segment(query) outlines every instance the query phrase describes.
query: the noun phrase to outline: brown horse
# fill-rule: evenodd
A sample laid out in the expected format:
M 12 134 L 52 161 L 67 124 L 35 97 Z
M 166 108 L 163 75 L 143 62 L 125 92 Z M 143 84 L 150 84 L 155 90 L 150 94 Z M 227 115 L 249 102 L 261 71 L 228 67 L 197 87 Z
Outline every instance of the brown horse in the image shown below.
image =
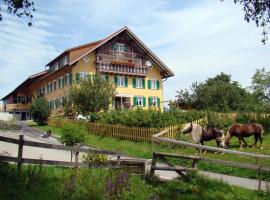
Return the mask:
M 260 140 L 261 149 L 262 148 L 262 142 L 263 138 L 262 138 L 264 131 L 263 127 L 259 124 L 255 123 L 247 124 L 242 124 L 236 123 L 238 124 L 235 124 L 230 127 L 229 128 L 224 141 L 222 142 L 222 146 L 227 147 L 229 146 L 230 140 L 233 136 L 238 137 L 240 148 L 243 148 L 242 140 L 244 142 L 245 146 L 247 146 L 247 142 L 244 139 L 244 137 L 249 137 L 253 135 L 255 139 L 255 141 L 253 145 L 253 147 L 256 147 L 258 139 Z

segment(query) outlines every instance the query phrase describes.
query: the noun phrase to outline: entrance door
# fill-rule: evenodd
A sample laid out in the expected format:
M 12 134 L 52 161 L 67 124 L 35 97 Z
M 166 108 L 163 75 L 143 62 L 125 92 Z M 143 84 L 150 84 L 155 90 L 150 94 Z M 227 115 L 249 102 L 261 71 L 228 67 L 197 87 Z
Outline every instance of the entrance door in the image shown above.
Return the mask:
M 22 121 L 26 120 L 26 112 L 21 112 L 21 119 Z

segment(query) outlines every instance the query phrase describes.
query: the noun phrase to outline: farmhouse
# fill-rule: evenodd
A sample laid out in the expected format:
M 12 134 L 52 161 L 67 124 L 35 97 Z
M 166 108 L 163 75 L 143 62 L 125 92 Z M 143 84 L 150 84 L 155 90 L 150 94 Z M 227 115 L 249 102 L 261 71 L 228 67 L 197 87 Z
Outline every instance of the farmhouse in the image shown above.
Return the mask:
M 10 93 L 2 98 L 3 102 L 4 111 L 16 114 L 18 119 L 23 120 L 31 118 L 28 110 L 31 102 L 41 96 L 46 98 L 52 111 L 51 115 L 55 116 L 61 113 L 63 100 L 67 93 L 70 86 L 98 72 L 105 78 L 115 84 L 116 88 L 116 98 L 113 106 L 127 109 L 139 106 L 146 109 L 152 107 L 163 109 L 163 81 L 174 75 L 172 71 L 127 27 L 123 28 L 103 39 L 65 50 L 46 65 L 45 71 L 32 75 L 28 78 Z

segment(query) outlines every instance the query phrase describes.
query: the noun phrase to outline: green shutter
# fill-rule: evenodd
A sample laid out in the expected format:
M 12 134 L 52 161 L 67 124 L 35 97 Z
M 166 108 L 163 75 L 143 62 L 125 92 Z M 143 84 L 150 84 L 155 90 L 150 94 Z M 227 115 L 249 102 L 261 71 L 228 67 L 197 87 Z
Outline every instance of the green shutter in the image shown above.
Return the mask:
M 109 76 L 107 75 L 105 75 L 105 80 L 108 81 L 109 81 Z
M 114 78 L 114 82 L 117 87 L 118 85 L 118 76 L 115 76 Z
M 76 73 L 76 82 L 78 83 L 80 80 L 80 73 Z
M 91 80 L 92 75 L 90 74 L 88 74 L 87 77 L 88 80 Z
M 71 86 L 72 82 L 72 73 L 69 73 L 69 83 Z
M 148 89 L 151 89 L 151 80 L 148 80 Z
M 133 98 L 133 106 L 137 106 L 137 97 L 135 95 Z
M 54 90 L 58 89 L 57 88 L 57 84 L 58 83 L 54 82 Z
M 160 81 L 157 80 L 157 88 L 159 91 L 160 87 Z
M 143 107 L 146 107 L 146 99 L 147 98 L 143 97 Z
M 160 98 L 157 98 L 158 109 L 159 107 L 160 109 Z
M 151 107 L 152 105 L 152 97 L 148 97 L 148 107 Z
M 60 90 L 61 86 L 61 79 L 58 79 L 58 87 Z
M 124 52 L 127 52 L 128 48 L 127 45 L 124 45 Z
M 145 79 L 143 77 L 142 84 L 144 90 L 145 88 Z
M 133 78 L 133 88 L 136 88 L 136 78 Z
M 125 87 L 128 87 L 128 76 L 125 76 Z

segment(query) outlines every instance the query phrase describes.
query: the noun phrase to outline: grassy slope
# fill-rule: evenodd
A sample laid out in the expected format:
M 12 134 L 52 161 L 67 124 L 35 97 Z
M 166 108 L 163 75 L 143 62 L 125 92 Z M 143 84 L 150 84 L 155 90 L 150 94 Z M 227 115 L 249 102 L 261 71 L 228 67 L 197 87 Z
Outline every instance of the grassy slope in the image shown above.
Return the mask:
M 192 175 L 184 181 L 174 181 L 166 183 L 145 181 L 134 175 L 129 176 L 127 184 L 128 188 L 115 198 L 112 198 L 114 193 L 109 195 L 107 190 L 105 184 L 111 177 L 115 177 L 119 172 L 111 171 L 104 169 L 80 169 L 78 173 L 76 188 L 73 190 L 68 189 L 71 172 L 70 168 L 31 166 L 24 166 L 22 173 L 19 176 L 13 165 L 4 165 L 0 163 L 0 199 L 19 200 L 43 200 L 72 199 L 110 199 L 130 199 L 136 199 L 140 200 L 147 199 L 199 199 L 201 200 L 206 199 L 210 200 L 219 199 L 230 200 L 230 199 L 253 200 L 258 200 L 269 199 L 269 194 L 264 194 L 229 185 L 219 181 L 211 181 L 200 176 Z
M 146 158 L 152 158 L 152 151 L 169 152 L 174 153 L 194 155 L 195 150 L 191 148 L 184 148 L 178 147 L 171 145 L 163 145 L 153 144 L 145 142 L 135 142 L 131 141 L 123 140 L 90 134 L 85 131 L 87 141 L 85 142 L 89 145 L 99 148 L 108 150 L 117 151 L 124 153 L 130 156 Z M 222 165 L 215 165 L 204 163 L 199 163 L 199 168 L 205 170 L 227 174 L 240 176 L 245 177 L 254 178 L 258 178 L 257 172 L 253 170 L 236 168 L 237 167 L 226 167 Z M 233 161 L 249 163 L 255 163 L 255 159 L 236 155 L 226 154 L 217 154 L 208 152 L 203 156 L 210 158 L 223 159 Z M 264 154 L 270 154 L 270 133 L 266 133 L 264 136 L 264 149 L 260 149 L 258 148 L 254 149 L 249 147 L 240 151 L 259 153 Z M 32 126 L 44 131 L 51 129 L 53 133 L 60 136 L 61 134 L 61 129 L 59 128 L 48 126 L 38 126 L 32 123 Z M 238 138 L 233 138 L 231 141 L 231 145 L 230 149 L 239 150 Z M 189 135 L 185 135 L 179 134 L 178 139 L 191 142 L 191 139 Z M 270 165 L 270 160 L 260 160 L 259 162 L 266 166 Z M 270 173 L 263 172 L 263 179 L 270 180 Z M 254 142 L 253 138 L 247 138 L 246 140 L 250 145 Z M 206 143 L 206 145 L 215 146 L 215 141 L 211 141 Z M 177 160 L 178 164 L 187 164 L 183 161 Z

